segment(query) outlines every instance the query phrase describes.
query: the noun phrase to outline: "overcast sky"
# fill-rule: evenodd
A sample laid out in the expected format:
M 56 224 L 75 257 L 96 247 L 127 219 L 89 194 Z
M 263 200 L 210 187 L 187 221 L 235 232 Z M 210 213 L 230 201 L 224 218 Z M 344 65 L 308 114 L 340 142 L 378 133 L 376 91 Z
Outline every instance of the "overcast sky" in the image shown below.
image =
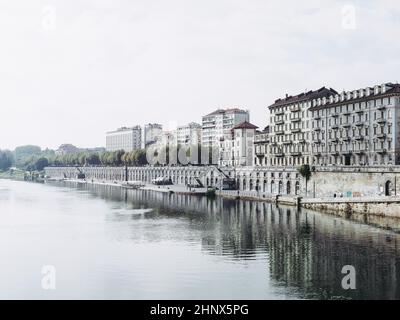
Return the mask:
M 239 107 L 250 110 L 250 121 L 262 128 L 267 124 L 267 106 L 286 93 L 294 94 L 328 85 L 338 90 L 351 90 L 382 83 L 400 81 L 400 40 L 400 7 L 397 0 L 361 1 L 306 0 L 302 1 L 232 0 L 50 0 L 46 1 L 26 0 L 0 0 L 0 105 L 1 111 L 0 148 L 12 148 L 24 144 L 33 144 L 56 149 L 61 143 L 71 143 L 81 147 L 105 146 L 105 131 L 119 127 L 155 122 L 168 126 L 194 121 L 201 122 L 201 116 L 222 107 Z

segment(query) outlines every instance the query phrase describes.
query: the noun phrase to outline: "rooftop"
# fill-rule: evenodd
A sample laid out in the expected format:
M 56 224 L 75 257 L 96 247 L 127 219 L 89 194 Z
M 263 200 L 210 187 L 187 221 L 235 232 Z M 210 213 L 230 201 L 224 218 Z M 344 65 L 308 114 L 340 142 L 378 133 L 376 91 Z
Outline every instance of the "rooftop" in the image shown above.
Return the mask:
M 305 92 L 294 96 L 288 96 L 287 94 L 286 98 L 276 100 L 275 103 L 268 107 L 271 108 L 278 107 L 301 102 L 320 98 L 327 97 L 331 95 L 337 94 L 337 93 L 334 89 L 330 88 L 323 87 L 319 89 L 318 90 Z
M 317 110 L 325 108 L 343 104 L 359 102 L 366 101 L 375 98 L 396 94 L 396 95 L 400 94 L 400 84 L 386 83 L 381 86 L 369 87 L 362 89 L 355 90 L 346 92 L 339 94 L 330 95 L 324 99 L 316 102 L 316 104 L 311 107 L 310 110 Z
M 239 124 L 232 128 L 234 129 L 231 130 L 240 129 L 257 129 L 258 127 L 246 121 L 244 122 L 243 122 Z
M 211 113 L 206 115 L 207 116 L 222 114 L 229 113 L 248 113 L 248 111 L 238 108 L 229 108 L 227 109 L 218 109 L 215 111 Z

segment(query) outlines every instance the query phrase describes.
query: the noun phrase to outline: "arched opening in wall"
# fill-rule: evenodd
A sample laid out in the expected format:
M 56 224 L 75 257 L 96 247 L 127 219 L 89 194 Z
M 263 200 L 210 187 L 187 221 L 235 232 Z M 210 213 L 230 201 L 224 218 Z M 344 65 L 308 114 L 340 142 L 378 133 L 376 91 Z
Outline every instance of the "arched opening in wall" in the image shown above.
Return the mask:
M 282 194 L 283 182 L 281 181 L 279 181 L 278 188 L 278 194 Z
M 208 176 L 206 179 L 206 185 L 207 187 L 210 186 L 210 180 Z
M 245 191 L 247 186 L 246 185 L 246 180 L 247 179 L 243 178 L 243 190 Z
M 287 186 L 286 190 L 288 195 L 292 194 L 291 193 L 291 185 L 290 181 L 287 181 Z
M 391 196 L 391 185 L 392 187 L 391 181 L 387 181 L 385 184 L 385 196 Z
M 254 180 L 250 179 L 250 191 L 254 190 L 253 189 L 253 181 Z
M 295 186 L 295 195 L 299 195 L 300 191 L 300 185 L 299 181 L 296 181 Z
M 271 194 L 274 194 L 275 192 L 275 184 L 273 180 L 271 182 Z
M 256 180 L 256 191 L 260 191 L 260 184 L 259 180 Z

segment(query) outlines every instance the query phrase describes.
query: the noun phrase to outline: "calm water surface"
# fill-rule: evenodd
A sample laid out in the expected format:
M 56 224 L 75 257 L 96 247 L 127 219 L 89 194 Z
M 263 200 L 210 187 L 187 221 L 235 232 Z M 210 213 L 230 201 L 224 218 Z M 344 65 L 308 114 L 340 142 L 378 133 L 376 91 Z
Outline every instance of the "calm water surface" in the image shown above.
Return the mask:
M 0 298 L 35 299 L 286 299 L 330 299 L 345 298 L 400 299 L 400 236 L 396 233 L 316 212 L 255 202 L 162 194 L 145 191 L 125 190 L 118 187 L 68 184 L 44 185 L 0 180 Z M 341 286 L 343 265 L 353 265 L 357 271 L 357 290 L 345 291 Z M 56 271 L 56 290 L 43 290 L 41 286 L 43 265 L 53 265 Z

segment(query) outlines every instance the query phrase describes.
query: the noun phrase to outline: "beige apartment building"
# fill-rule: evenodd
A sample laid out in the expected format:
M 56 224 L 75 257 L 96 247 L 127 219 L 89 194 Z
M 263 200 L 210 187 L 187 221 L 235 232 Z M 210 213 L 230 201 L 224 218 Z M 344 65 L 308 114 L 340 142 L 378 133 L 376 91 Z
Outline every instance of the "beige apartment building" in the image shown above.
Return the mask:
M 388 83 L 382 85 L 346 92 L 313 99 L 310 111 L 312 115 L 311 152 L 313 159 L 312 163 L 316 165 L 400 165 L 400 126 L 400 85 Z
M 263 160 L 263 165 L 276 166 L 296 166 L 304 164 L 311 164 L 312 160 L 311 145 L 311 130 L 312 114 L 309 109 L 315 105 L 317 99 L 327 98 L 338 93 L 334 90 L 323 87 L 318 90 L 305 92 L 295 96 L 286 96 L 285 98 L 276 100 L 275 103 L 269 106 L 270 114 L 269 149 L 268 158 Z

